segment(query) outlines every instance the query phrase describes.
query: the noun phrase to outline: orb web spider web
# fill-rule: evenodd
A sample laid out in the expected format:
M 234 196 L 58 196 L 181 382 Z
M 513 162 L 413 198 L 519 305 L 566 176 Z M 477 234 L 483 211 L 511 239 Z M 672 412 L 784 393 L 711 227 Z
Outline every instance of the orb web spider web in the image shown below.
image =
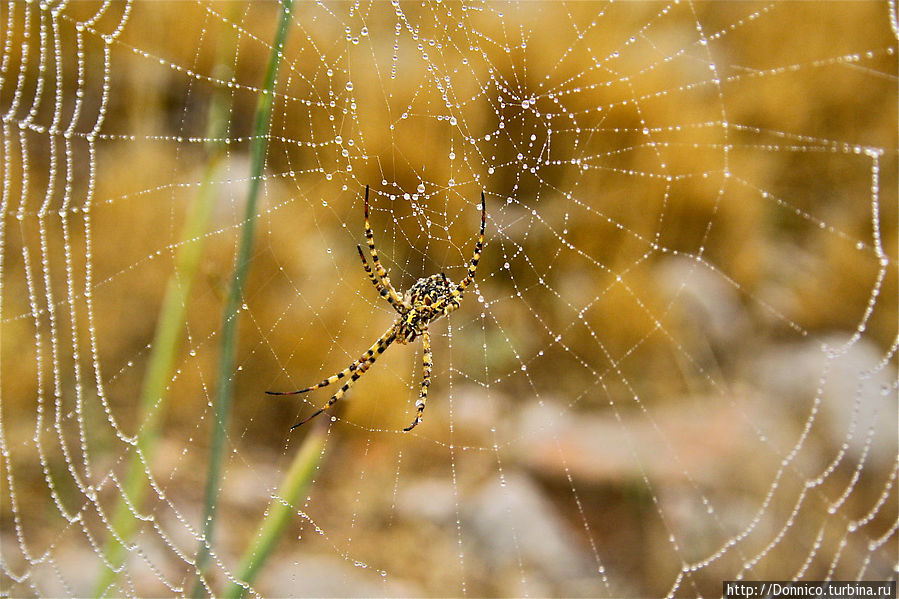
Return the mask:
M 397 320 L 367 351 L 345 369 L 315 385 L 300 390 L 283 392 L 265 391 L 270 395 L 292 395 L 304 393 L 333 384 L 349 376 L 349 380 L 318 410 L 291 427 L 291 431 L 319 415 L 339 400 L 360 377 L 365 374 L 378 357 L 393 343 L 406 344 L 421 336 L 423 352 L 423 376 L 419 398 L 416 403 L 417 413 L 412 423 L 402 430 L 409 432 L 421 422 L 430 384 L 432 357 L 428 327 L 432 322 L 459 308 L 463 292 L 474 280 L 484 243 L 486 217 L 485 194 L 481 192 L 481 220 L 479 236 L 466 275 L 458 285 L 454 285 L 443 272 L 420 279 L 401 297 L 391 284 L 386 270 L 380 263 L 369 218 L 369 187 L 366 185 L 364 201 L 365 235 L 374 270 L 370 266 L 360 245 L 357 249 L 367 276 L 380 294 L 398 313 Z

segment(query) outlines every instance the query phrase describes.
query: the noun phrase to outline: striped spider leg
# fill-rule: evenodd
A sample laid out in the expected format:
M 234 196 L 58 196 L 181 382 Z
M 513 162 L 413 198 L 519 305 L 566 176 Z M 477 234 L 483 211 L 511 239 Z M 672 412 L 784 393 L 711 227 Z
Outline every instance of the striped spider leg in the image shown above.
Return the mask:
M 432 356 L 428 326 L 434 321 L 459 308 L 463 292 L 474 280 L 484 243 L 486 216 L 485 194 L 481 192 L 481 219 L 479 235 L 466 275 L 458 285 L 453 284 L 443 273 L 428 276 L 420 279 L 401 297 L 391 285 L 386 269 L 380 263 L 369 218 L 369 187 L 366 186 L 364 201 L 365 235 L 371 260 L 370 266 L 360 245 L 356 246 L 367 276 L 379 293 L 398 313 L 397 320 L 367 351 L 345 369 L 313 386 L 294 391 L 281 392 L 265 391 L 271 395 L 291 395 L 304 393 L 334 384 L 348 377 L 346 381 L 320 409 L 291 427 L 296 428 L 322 413 L 338 401 L 355 382 L 364 375 L 380 355 L 393 343 L 407 344 L 421 337 L 423 357 L 423 374 L 420 395 L 416 403 L 416 415 L 412 423 L 402 430 L 409 432 L 421 422 L 430 384 L 432 363 Z

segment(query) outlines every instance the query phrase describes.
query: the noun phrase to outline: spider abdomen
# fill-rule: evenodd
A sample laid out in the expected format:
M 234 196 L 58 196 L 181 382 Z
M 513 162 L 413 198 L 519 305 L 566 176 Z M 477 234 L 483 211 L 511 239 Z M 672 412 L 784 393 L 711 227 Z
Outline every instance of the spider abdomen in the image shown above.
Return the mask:
M 404 304 L 408 307 L 397 323 L 397 338 L 400 343 L 407 343 L 413 340 L 426 330 L 430 323 L 454 310 L 459 307 L 461 294 L 453 295 L 453 284 L 442 273 L 419 279 L 406 293 L 404 299 Z
M 435 302 L 442 297 L 451 296 L 452 285 L 449 280 L 443 273 L 421 278 L 408 290 L 407 295 L 408 299 L 413 305 L 419 301 L 423 301 L 428 298 Z

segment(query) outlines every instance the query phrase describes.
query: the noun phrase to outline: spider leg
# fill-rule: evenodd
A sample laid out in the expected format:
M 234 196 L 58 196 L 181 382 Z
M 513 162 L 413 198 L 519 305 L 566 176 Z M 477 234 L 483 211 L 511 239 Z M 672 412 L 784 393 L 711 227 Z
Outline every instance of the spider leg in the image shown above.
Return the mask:
M 432 364 L 432 354 L 430 344 L 429 333 L 425 330 L 421 335 L 423 350 L 423 376 L 419 400 L 416 403 L 417 413 L 415 418 L 409 426 L 403 429 L 406 432 L 410 431 L 421 422 L 427 399 L 428 389 L 430 385 L 431 370 Z
M 398 304 L 391 296 L 389 290 L 382 285 L 382 284 L 372 271 L 365 257 L 361 246 L 357 245 L 357 249 L 363 264 L 364 269 L 370 280 L 381 296 L 391 304 L 398 313 L 403 314 L 402 304 Z
M 301 390 L 285 392 L 279 392 L 265 391 L 270 395 L 293 395 L 307 392 L 333 384 L 349 375 L 349 379 L 329 400 L 324 406 L 308 417 L 291 427 L 291 430 L 307 422 L 338 401 L 358 378 L 362 376 L 382 353 L 396 340 L 396 333 L 394 327 L 391 327 L 358 359 L 345 369 L 315 385 Z
M 481 197 L 481 216 L 480 233 L 472 258 L 471 258 L 467 274 L 452 293 L 454 297 L 457 297 L 473 282 L 480 258 L 484 242 L 484 238 L 486 219 L 486 212 L 485 195 L 482 190 Z
M 403 303 L 399 295 L 391 284 L 386 269 L 381 265 L 375 245 L 369 217 L 369 186 L 366 186 L 364 201 L 365 234 L 367 243 L 372 259 L 375 272 L 383 288 L 387 290 L 390 299 L 397 304 L 402 305 Z

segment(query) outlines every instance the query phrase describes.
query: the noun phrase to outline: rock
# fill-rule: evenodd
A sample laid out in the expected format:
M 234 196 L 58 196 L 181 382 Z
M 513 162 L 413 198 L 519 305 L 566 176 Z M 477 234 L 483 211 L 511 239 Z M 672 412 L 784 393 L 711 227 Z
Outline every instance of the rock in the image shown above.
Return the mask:
M 519 472 L 506 472 L 501 480 L 494 479 L 483 484 L 478 492 L 463 505 L 463 526 L 479 546 L 484 568 L 505 576 L 506 580 L 521 587 L 518 591 L 541 595 L 547 593 L 577 594 L 577 590 L 587 578 L 596 581 L 596 566 L 586 553 L 586 548 L 558 514 L 555 507 L 528 476 Z
M 711 270 L 708 266 L 693 259 L 674 257 L 659 262 L 655 269 L 656 280 L 663 294 L 674 302 L 674 312 L 687 321 L 696 336 L 706 339 L 711 346 L 716 349 L 733 350 L 733 344 L 744 340 L 750 329 L 750 322 L 742 306 L 736 288 L 721 275 Z
M 685 401 L 673 398 L 667 404 L 647 406 L 646 412 L 632 409 L 632 404 L 622 405 L 617 414 L 611 409 L 593 414 L 582 414 L 565 411 L 548 402 L 526 406 L 521 411 L 517 437 L 522 440 L 512 448 L 522 463 L 546 476 L 567 477 L 597 485 L 621 486 L 646 478 L 658 485 L 685 484 L 690 480 L 714 487 L 731 477 L 751 459 L 752 468 L 773 469 L 798 434 L 777 408 L 741 390 L 730 395 L 697 397 Z M 765 443 L 774 450 L 760 452 L 759 430 L 767 436 Z
M 401 488 L 397 496 L 397 511 L 402 517 L 412 520 L 423 518 L 439 525 L 447 524 L 453 522 L 456 517 L 456 497 L 451 480 L 440 478 L 428 478 L 405 484 Z
M 394 580 L 390 577 L 383 577 L 375 570 L 335 556 L 313 555 L 304 554 L 297 556 L 291 561 L 283 560 L 269 564 L 266 568 L 265 574 L 256 590 L 264 596 L 291 597 L 332 597 L 419 596 L 420 592 L 413 589 L 406 584 Z
M 774 346 L 762 352 L 747 364 L 744 376 L 775 399 L 788 402 L 800 418 L 811 414 L 814 398 L 820 396 L 820 416 L 814 425 L 825 427 L 827 439 L 837 446 L 846 443 L 855 460 L 862 456 L 869 434 L 873 433 L 868 460 L 883 464 L 893 463 L 897 454 L 897 431 L 896 370 L 873 343 L 863 338 L 851 343 L 849 335 L 832 335 L 819 340 L 808 340 Z

